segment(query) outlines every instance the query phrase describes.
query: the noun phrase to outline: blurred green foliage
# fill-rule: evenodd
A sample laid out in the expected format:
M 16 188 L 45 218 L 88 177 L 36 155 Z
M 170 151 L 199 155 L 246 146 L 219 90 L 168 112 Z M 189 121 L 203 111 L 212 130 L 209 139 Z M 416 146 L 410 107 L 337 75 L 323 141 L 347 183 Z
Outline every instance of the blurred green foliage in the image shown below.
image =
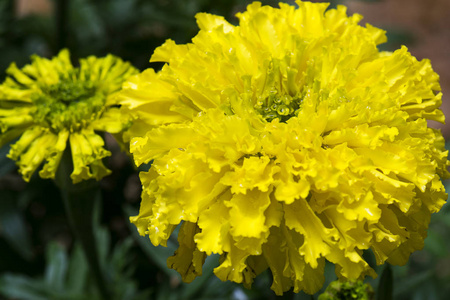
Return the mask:
M 237 23 L 236 12 L 244 10 L 249 0 L 95 0 L 54 0 L 54 14 L 17 17 L 13 0 L 0 0 L 0 79 L 4 79 L 6 67 L 14 60 L 20 67 L 28 62 L 31 54 L 51 57 L 59 51 L 61 46 L 69 48 L 74 59 L 91 55 L 102 56 L 110 52 L 129 61 L 142 70 L 151 66 L 157 68 L 161 65 L 147 63 L 153 51 L 169 37 L 179 43 L 187 43 L 198 31 L 194 16 L 198 12 L 208 12 L 222 15 L 232 23 Z M 9 150 L 8 144 L 0 149 L 0 299 L 98 299 L 99 295 L 88 270 L 86 261 L 69 228 L 60 194 L 53 182 L 34 176 L 29 184 L 25 184 L 17 173 L 14 162 L 5 157 Z M 246 290 L 240 285 L 218 280 L 212 273 L 219 260 L 214 255 L 206 260 L 202 276 L 188 284 L 182 283 L 179 275 L 166 267 L 166 260 L 176 247 L 177 239 L 170 239 L 167 248 L 152 246 L 148 239 L 140 236 L 128 220 L 128 216 L 136 214 L 139 207 L 140 185 L 136 169 L 127 156 L 120 152 L 118 145 L 106 139 L 113 156 L 106 161 L 113 174 L 101 181 L 103 201 L 96 232 L 102 269 L 109 279 L 115 299 L 298 299 L 303 300 L 312 299 L 308 294 L 287 292 L 283 297 L 276 297 L 270 289 L 270 275 L 267 271 L 256 279 L 252 290 Z M 365 253 L 380 276 L 376 279 L 367 279 L 379 296 L 384 293 L 392 294 L 393 299 L 430 300 L 446 299 L 450 292 L 450 207 L 447 203 L 439 213 L 433 216 L 424 249 L 413 254 L 408 264 L 402 267 L 392 267 L 393 284 L 383 266 L 375 266 L 371 253 Z M 411 33 L 389 30 L 390 42 L 382 47 L 389 50 L 412 41 Z M 333 265 L 327 263 L 325 287 L 336 278 Z M 345 0 L 332 0 L 330 5 L 345 4 Z M 277 5 L 277 0 L 263 1 L 263 4 Z M 66 17 L 58 19 L 58 13 Z
M 319 296 L 318 300 L 353 300 L 369 300 L 373 299 L 373 288 L 369 285 L 360 281 L 346 281 L 348 282 L 333 281 L 327 288 L 324 293 Z
M 46 264 L 43 276 L 32 278 L 22 275 L 7 273 L 0 277 L 0 291 L 4 296 L 19 299 L 41 300 L 48 299 L 66 299 L 70 300 L 83 299 L 101 299 L 90 277 L 88 264 L 78 244 L 74 246 L 69 255 L 64 247 L 53 240 L 46 247 Z M 100 257 L 104 271 L 110 278 L 115 299 L 143 299 L 149 299 L 151 293 L 150 289 L 139 291 L 135 279 L 133 281 L 134 265 L 130 264 L 132 257 L 130 253 L 133 241 L 130 237 L 115 246 L 109 254 L 110 236 L 108 230 L 102 228 L 97 230 L 97 238 Z
M 39 15 L 29 15 L 25 17 L 19 18 L 14 15 L 14 1 L 8 0 L 0 0 L 0 67 L 3 73 L 10 62 L 15 61 L 21 66 L 28 61 L 28 56 L 35 53 L 43 56 L 52 57 L 63 47 L 69 47 L 74 59 L 90 55 L 103 56 L 110 52 L 130 62 L 142 70 L 150 66 L 148 62 L 154 49 L 169 38 L 179 43 L 188 43 L 198 30 L 194 17 L 197 12 L 206 12 L 223 15 L 232 23 L 237 23 L 236 12 L 245 10 L 246 5 L 252 2 L 248 0 L 197 0 L 193 1 L 177 0 L 60 0 L 53 0 L 54 6 L 54 15 L 47 16 Z M 273 0 L 263 0 L 263 4 L 276 5 L 279 1 Z M 66 16 L 58 19 L 58 15 Z

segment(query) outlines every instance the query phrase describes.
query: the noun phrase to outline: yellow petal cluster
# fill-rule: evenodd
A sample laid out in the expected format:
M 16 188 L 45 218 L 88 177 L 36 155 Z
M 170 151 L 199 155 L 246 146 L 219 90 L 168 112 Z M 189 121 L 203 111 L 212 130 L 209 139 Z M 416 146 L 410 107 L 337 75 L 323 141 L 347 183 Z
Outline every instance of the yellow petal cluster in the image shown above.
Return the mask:
M 141 235 L 148 235 L 153 245 L 164 245 L 175 228 L 181 223 L 178 236 L 179 248 L 168 261 L 168 266 L 178 271 L 186 282 L 201 274 L 201 267 L 206 256 L 216 252 L 222 258 L 214 273 L 222 280 L 229 280 L 250 286 L 256 275 L 269 268 L 273 276 L 272 288 L 278 295 L 290 289 L 314 293 L 323 286 L 325 260 L 334 263 L 339 278 L 354 279 L 377 275 L 361 255 L 371 248 L 378 263 L 404 264 L 412 252 L 422 247 L 431 214 L 440 210 L 447 197 L 440 179 L 448 176 L 448 163 L 442 135 L 439 131 L 427 127 L 427 120 L 444 121 L 438 77 L 427 60 L 418 61 L 404 47 L 392 53 L 377 51 L 377 45 L 387 40 L 384 31 L 368 25 L 360 26 L 361 15 L 347 16 L 344 5 L 326 11 L 327 4 L 297 1 L 298 8 L 283 3 L 276 9 L 257 2 L 249 5 L 244 13 L 237 14 L 240 26 L 233 26 L 221 17 L 202 13 L 196 16 L 200 30 L 190 44 L 178 45 L 170 40 L 156 50 L 150 61 L 166 62 L 159 73 L 149 69 L 129 79 L 119 96 L 125 111 L 132 113 L 137 120 L 128 133 L 131 139 L 131 151 L 137 164 L 153 162 L 150 170 L 140 174 L 143 187 L 140 214 L 131 218 Z
M 16 162 L 23 177 L 27 182 L 33 173 L 43 164 L 39 173 L 42 178 L 54 178 L 64 151 L 69 144 L 73 162 L 73 170 L 71 177 L 74 183 L 91 178 L 100 179 L 111 172 L 102 164 L 102 159 L 111 153 L 104 148 L 103 138 L 95 132 L 102 131 L 118 134 L 128 126 L 129 120 L 121 114 L 115 97 L 125 79 L 137 73 L 136 69 L 129 64 L 112 55 L 101 58 L 91 56 L 79 61 L 79 67 L 74 67 L 71 63 L 68 50 L 64 49 L 55 58 L 47 59 L 35 55 L 31 57 L 32 62 L 20 69 L 13 62 L 7 70 L 7 78 L 0 86 L 0 147 L 14 139 L 19 138 L 12 146 L 8 156 Z

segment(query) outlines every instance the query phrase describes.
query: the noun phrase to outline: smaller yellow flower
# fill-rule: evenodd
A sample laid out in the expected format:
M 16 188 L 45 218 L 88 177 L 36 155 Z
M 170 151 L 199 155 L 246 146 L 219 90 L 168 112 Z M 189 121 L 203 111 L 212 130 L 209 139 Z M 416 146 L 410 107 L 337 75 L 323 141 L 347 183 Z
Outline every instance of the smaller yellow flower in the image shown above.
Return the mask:
M 136 74 L 137 70 L 128 63 L 112 55 L 101 58 L 91 56 L 79 61 L 80 67 L 74 67 L 70 60 L 69 51 L 64 49 L 55 58 L 47 59 L 35 55 L 31 57 L 32 63 L 20 69 L 13 62 L 7 70 L 7 78 L 0 86 L 0 147 L 15 138 L 20 137 L 11 147 L 8 157 L 15 160 L 24 179 L 28 181 L 37 168 L 45 161 L 39 175 L 43 178 L 54 178 L 63 153 L 69 143 L 73 162 L 73 170 L 71 177 L 74 183 L 91 178 L 100 179 L 111 172 L 102 164 L 102 159 L 111 153 L 104 148 L 104 140 L 95 132 L 102 131 L 118 134 L 128 126 L 129 120 L 119 112 L 119 106 L 115 100 L 115 95 L 121 88 L 122 82 L 131 75 Z

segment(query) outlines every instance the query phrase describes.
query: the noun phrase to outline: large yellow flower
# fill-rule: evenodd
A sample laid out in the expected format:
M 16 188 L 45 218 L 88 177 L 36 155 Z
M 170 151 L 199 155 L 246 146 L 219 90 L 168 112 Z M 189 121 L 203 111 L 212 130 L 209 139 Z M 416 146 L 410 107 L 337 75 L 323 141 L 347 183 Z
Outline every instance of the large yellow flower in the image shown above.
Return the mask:
M 164 245 L 176 226 L 181 223 L 178 236 L 179 248 L 168 261 L 169 266 L 180 272 L 186 282 L 201 274 L 204 258 L 214 252 L 222 256 L 215 273 L 220 279 L 251 284 L 255 276 L 269 267 L 273 276 L 272 288 L 278 295 L 292 288 L 314 294 L 323 284 L 325 259 L 333 263 L 340 278 L 355 279 L 376 274 L 362 257 L 363 250 L 372 249 L 378 263 L 404 264 L 412 252 L 422 247 L 431 214 L 439 210 L 447 198 L 440 178 L 447 176 L 447 154 L 441 132 L 427 127 L 427 120 L 445 121 L 440 109 L 441 97 L 438 75 L 433 71 L 428 60 L 418 61 L 404 47 L 392 53 L 378 51 L 376 46 L 386 40 L 384 32 L 369 25 L 359 27 L 360 15 L 347 16 L 344 6 L 325 11 L 328 5 L 297 1 L 299 8 L 281 3 L 279 9 L 263 6 L 258 2 L 249 5 L 246 12 L 238 14 L 239 26 L 233 26 L 221 17 L 202 13 L 196 15 L 200 31 L 191 44 L 177 45 L 170 40 L 156 50 L 150 61 L 167 62 L 159 73 L 149 69 L 125 82 L 120 98 L 122 103 L 138 120 L 131 129 L 131 150 L 138 165 L 153 160 L 151 170 L 141 173 L 143 188 L 140 215 L 130 218 L 142 235 L 148 235 L 154 245 Z
M 130 121 L 122 117 L 114 97 L 126 78 L 137 73 L 136 69 L 115 56 L 109 55 L 103 58 L 90 57 L 80 60 L 80 67 L 74 67 L 71 63 L 68 50 L 63 50 L 51 60 L 35 56 L 31 57 L 32 63 L 20 69 L 13 62 L 7 70 L 8 77 L 0 87 L 0 146 L 20 136 L 19 140 L 12 146 L 8 155 L 11 159 L 16 160 L 23 178 L 28 181 L 37 168 L 45 161 L 42 169 L 39 173 L 42 178 L 54 178 L 58 166 L 67 143 L 69 143 L 74 167 L 71 177 L 74 183 L 91 178 L 100 179 L 111 172 L 102 164 L 102 159 L 111 153 L 104 148 L 104 141 L 95 131 L 103 131 L 119 134 Z

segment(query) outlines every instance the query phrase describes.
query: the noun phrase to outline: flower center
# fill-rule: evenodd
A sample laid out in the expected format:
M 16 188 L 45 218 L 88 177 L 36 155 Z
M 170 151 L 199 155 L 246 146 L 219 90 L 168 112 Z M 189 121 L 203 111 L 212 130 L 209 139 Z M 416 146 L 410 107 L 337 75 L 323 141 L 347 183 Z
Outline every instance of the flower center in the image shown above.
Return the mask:
M 285 122 L 292 117 L 297 115 L 299 109 L 301 104 L 302 99 L 295 96 L 293 97 L 289 95 L 278 95 L 278 92 L 274 91 L 271 91 L 268 96 L 263 99 L 258 99 L 255 108 L 263 117 L 266 121 L 270 122 L 275 119 L 279 119 L 280 122 Z
M 98 118 L 102 111 L 105 101 L 105 95 L 96 89 L 93 82 L 87 81 L 74 81 L 70 79 L 62 79 L 57 84 L 41 87 L 42 92 L 36 94 L 31 98 L 37 109 L 32 113 L 36 123 L 49 127 L 58 132 L 65 128 L 72 132 L 77 131 L 84 127 L 92 121 Z

